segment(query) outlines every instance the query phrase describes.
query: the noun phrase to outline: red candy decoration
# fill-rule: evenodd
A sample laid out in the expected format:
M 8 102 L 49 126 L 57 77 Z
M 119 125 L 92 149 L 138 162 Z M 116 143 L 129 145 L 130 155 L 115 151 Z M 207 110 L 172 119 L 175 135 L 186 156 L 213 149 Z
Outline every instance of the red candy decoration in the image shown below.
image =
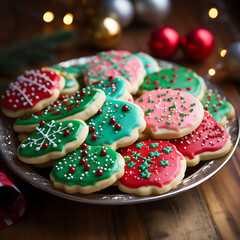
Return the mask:
M 122 108 L 123 111 L 128 111 L 129 107 L 126 105 L 125 104 Z
M 91 132 L 94 132 L 95 130 L 95 126 L 94 128 L 93 126 L 89 128 L 90 133 Z
M 188 34 L 181 38 L 181 45 L 183 49 L 185 54 L 192 60 L 201 61 L 205 59 L 212 53 L 214 45 L 214 38 L 211 32 L 203 28 L 196 28 L 189 32 Z
M 100 155 L 105 156 L 107 153 L 107 151 L 103 149 L 103 150 L 100 151 Z
M 102 114 L 102 109 L 99 109 L 97 113 L 98 115 Z
M 84 170 L 88 170 L 92 167 L 88 164 L 87 164 L 84 166 Z
M 47 143 L 43 143 L 42 148 L 45 149 L 49 146 L 48 145 Z
M 63 100 L 67 97 L 63 95 L 58 98 L 61 100 Z
M 88 151 L 84 150 L 82 153 L 82 156 L 87 156 L 88 155 Z
M 86 145 L 88 144 L 84 143 L 82 145 L 81 143 L 81 148 L 84 149 L 88 146 Z
M 103 174 L 103 170 L 99 169 L 96 171 L 96 174 L 97 176 L 101 176 Z
M 112 81 L 113 79 L 114 81 L 114 77 L 113 76 L 109 76 L 108 80 Z
M 79 163 L 80 165 L 84 165 L 86 162 L 87 161 L 83 158 L 84 159 L 80 159 Z
M 115 127 L 116 130 L 120 130 L 122 128 L 120 124 L 116 124 Z
M 92 140 L 97 140 L 97 135 L 96 134 L 92 134 L 91 137 Z
M 113 124 L 116 123 L 116 119 L 112 118 L 111 117 L 109 121 L 111 123 L 109 124 Z
M 82 96 L 86 94 L 86 91 L 85 90 L 81 90 L 80 93 L 81 97 Z
M 64 135 L 67 136 L 71 133 L 70 132 L 69 130 L 64 130 Z
M 76 171 L 74 167 L 70 167 L 69 169 L 69 173 L 73 173 L 72 174 Z
M 39 122 L 40 127 L 41 126 L 45 125 L 45 120 L 44 122 L 43 120 Z
M 151 33 L 150 38 L 148 42 L 150 48 L 153 54 L 158 57 L 167 59 L 168 58 L 172 57 L 175 53 L 178 47 L 180 41 L 180 37 L 178 33 L 175 29 L 168 27 L 158 27 Z

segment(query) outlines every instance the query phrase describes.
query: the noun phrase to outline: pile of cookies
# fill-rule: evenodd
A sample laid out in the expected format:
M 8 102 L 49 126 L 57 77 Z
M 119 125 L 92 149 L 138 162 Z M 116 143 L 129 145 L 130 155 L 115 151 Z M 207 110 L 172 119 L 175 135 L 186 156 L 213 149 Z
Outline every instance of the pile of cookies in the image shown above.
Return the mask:
M 70 66 L 66 68 L 58 65 L 27 71 L 13 82 L 2 96 L 1 104 L 3 113 L 8 117 L 15 118 L 13 129 L 18 133 L 18 137 L 21 143 L 17 151 L 18 158 L 25 163 L 40 167 L 52 167 L 50 177 L 55 188 L 64 190 L 68 193 L 76 193 L 89 194 L 108 187 L 114 184 L 123 192 L 144 196 L 152 194 L 162 194 L 177 186 L 185 176 L 186 167 L 196 166 L 201 160 L 215 159 L 225 155 L 230 151 L 232 145 L 229 135 L 223 126 L 236 114 L 232 105 L 211 89 L 207 89 L 203 79 L 190 69 L 182 67 L 166 68 L 161 68 L 155 60 L 147 54 L 142 52 L 134 54 L 127 51 L 107 51 L 96 54 L 86 64 Z

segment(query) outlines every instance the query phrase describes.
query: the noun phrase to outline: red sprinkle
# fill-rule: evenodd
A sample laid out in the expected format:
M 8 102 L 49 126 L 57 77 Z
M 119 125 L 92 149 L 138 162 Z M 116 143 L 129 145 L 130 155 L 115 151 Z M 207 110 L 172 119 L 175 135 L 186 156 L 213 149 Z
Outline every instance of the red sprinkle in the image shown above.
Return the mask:
M 109 121 L 111 123 L 109 124 L 113 124 L 116 123 L 116 119 L 112 118 L 111 117 Z
M 102 114 L 102 109 L 99 109 L 97 113 L 98 115 Z
M 43 149 L 46 149 L 48 146 L 47 142 L 46 144 L 45 142 L 42 146 Z
M 58 99 L 63 100 L 67 97 L 63 95 L 63 96 L 58 97 L 60 98 Z
M 176 83 L 176 79 L 172 79 L 170 82 L 172 83 Z
M 44 122 L 43 120 L 39 122 L 40 127 L 41 126 L 45 125 L 45 120 Z
M 178 77 L 178 74 L 173 74 L 174 79 L 176 77 Z
M 84 165 L 86 162 L 87 161 L 83 158 L 79 160 L 79 164 L 82 165 Z
M 112 81 L 113 79 L 114 81 L 114 77 L 113 76 L 109 76 L 108 80 Z
M 125 104 L 122 108 L 123 111 L 128 111 L 129 107 L 126 105 Z
M 95 127 L 91 126 L 89 129 L 90 132 L 94 132 L 95 131 Z
M 96 174 L 97 176 L 101 176 L 103 174 L 103 170 L 99 169 L 96 171 Z
M 80 93 L 81 97 L 82 96 L 86 94 L 86 91 L 85 90 L 81 90 Z
M 82 156 L 87 156 L 88 155 L 88 151 L 84 150 L 82 153 Z
M 100 155 L 105 156 L 107 153 L 107 151 L 103 149 L 100 151 Z
M 71 133 L 70 132 L 69 130 L 64 130 L 64 135 L 67 136 Z
M 116 124 L 115 127 L 116 130 L 120 130 L 122 128 L 120 124 Z
M 69 173 L 73 173 L 72 174 L 76 171 L 74 167 L 70 167 L 69 169 Z
M 87 164 L 84 166 L 84 170 L 88 170 L 92 167 L 88 164 Z
M 92 134 L 91 137 L 92 140 L 97 140 L 97 135 L 96 134 Z
M 84 149 L 88 146 L 87 145 L 86 143 L 82 143 L 81 146 L 82 149 Z

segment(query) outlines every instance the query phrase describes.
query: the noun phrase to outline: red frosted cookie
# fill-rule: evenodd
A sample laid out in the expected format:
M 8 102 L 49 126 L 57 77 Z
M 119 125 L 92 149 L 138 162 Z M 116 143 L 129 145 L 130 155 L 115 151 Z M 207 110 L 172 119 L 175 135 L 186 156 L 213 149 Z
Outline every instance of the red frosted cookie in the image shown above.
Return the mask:
M 59 95 L 65 84 L 64 78 L 59 75 L 58 72 L 53 69 L 48 68 L 35 70 L 25 71 L 24 75 L 19 76 L 16 81 L 11 83 L 9 87 L 6 91 L 2 96 L 2 110 L 5 115 L 9 117 L 20 117 L 28 113 L 34 113 L 39 111 L 46 107 L 57 99 Z
M 179 139 L 171 139 L 170 142 L 174 144 L 177 148 L 179 152 L 183 154 L 187 161 L 187 166 L 194 166 L 198 164 L 202 160 L 209 160 L 221 157 L 225 155 L 230 151 L 231 147 L 231 142 L 230 137 L 227 132 L 209 113 L 205 111 L 203 120 L 198 128 L 191 133 L 186 136 Z
M 125 159 L 125 172 L 122 178 L 118 182 L 118 186 L 121 191 L 128 193 L 133 193 L 139 195 L 144 196 L 152 194 L 161 194 L 166 192 L 177 186 L 181 181 L 183 179 L 186 168 L 186 161 L 181 153 L 179 153 L 174 145 L 168 142 L 161 140 L 146 140 L 148 141 L 143 141 L 133 144 L 130 146 L 123 148 L 118 151 Z
M 129 89 L 130 93 L 135 94 L 138 90 L 139 87 L 142 83 L 146 74 L 144 67 L 140 59 L 136 56 L 127 51 L 115 51 L 111 51 L 101 52 L 94 56 L 92 60 L 88 62 L 88 63 L 85 67 L 85 76 L 84 80 L 87 86 L 93 82 L 106 79 L 110 77 L 123 77 L 128 80 L 125 82 L 129 85 Z
M 134 101 L 135 103 L 142 108 L 145 114 L 146 128 L 144 134 L 148 135 L 156 139 L 167 139 L 178 138 L 186 135 L 196 129 L 200 124 L 203 118 L 204 111 L 201 102 L 190 94 L 185 92 L 176 90 L 168 89 L 161 90 L 156 90 L 148 92 L 144 94 Z

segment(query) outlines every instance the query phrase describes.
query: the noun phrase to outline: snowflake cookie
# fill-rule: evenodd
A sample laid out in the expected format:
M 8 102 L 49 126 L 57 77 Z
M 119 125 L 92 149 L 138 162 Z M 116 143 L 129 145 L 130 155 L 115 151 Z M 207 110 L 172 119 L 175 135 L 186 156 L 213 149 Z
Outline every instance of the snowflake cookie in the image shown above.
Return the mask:
M 34 113 L 39 111 L 46 107 L 53 102 L 59 97 L 60 93 L 64 87 L 65 83 L 64 78 L 60 76 L 58 72 L 53 69 L 48 68 L 41 68 L 43 69 L 25 71 L 24 75 L 19 76 L 16 81 L 11 83 L 6 91 L 2 96 L 2 110 L 5 115 L 9 117 L 20 117 L 28 113 Z
M 162 90 L 156 90 L 148 92 L 144 94 L 134 101 L 139 106 L 143 109 L 145 115 L 146 127 L 145 133 L 151 136 L 156 139 L 165 139 L 178 138 L 184 136 L 189 133 L 196 129 L 200 124 L 203 118 L 204 111 L 201 102 L 190 94 L 183 91 L 180 91 L 168 89 Z
M 184 177 L 185 172 L 186 168 L 186 161 L 181 153 L 179 153 L 174 145 L 168 142 L 161 140 L 149 140 L 131 144 L 133 145 L 118 150 L 119 153 L 124 157 L 125 161 L 125 171 L 123 177 L 119 179 L 118 184 L 119 189 L 124 192 L 129 193 L 133 193 L 139 195 L 144 196 L 152 194 L 161 194 L 166 192 L 177 186 L 181 181 Z
M 59 123 L 53 120 L 51 122 L 47 122 L 41 121 L 40 126 L 36 128 L 36 130 L 21 143 L 17 151 L 17 155 L 21 161 L 30 164 L 41 164 L 51 161 L 49 160 L 57 159 L 63 156 L 79 147 L 84 141 L 88 133 L 88 128 L 85 122 L 79 120 L 65 121 Z
M 141 85 L 146 74 L 146 72 L 142 63 L 139 58 L 127 51 L 117 51 L 111 50 L 113 51 L 100 52 L 90 60 L 87 64 L 85 68 L 85 77 L 84 82 L 85 80 L 86 85 L 90 84 L 95 81 L 106 79 L 110 77 L 124 77 L 127 81 L 128 86 L 129 84 L 130 93 L 135 94 L 138 90 L 139 86 Z
M 16 132 L 31 132 L 35 130 L 36 126 L 38 126 L 40 121 L 44 121 L 47 122 L 53 120 L 59 121 L 75 119 L 83 120 L 83 121 L 87 119 L 96 113 L 100 108 L 103 104 L 106 98 L 105 93 L 101 90 L 89 90 L 83 89 L 75 94 L 70 96 L 66 95 L 60 96 L 58 100 L 53 103 L 45 109 L 37 113 L 25 116 L 21 118 L 16 119 L 13 127 Z
M 204 117 L 199 127 L 189 134 L 184 137 L 176 139 L 171 139 L 170 142 L 174 144 L 177 148 L 179 152 L 181 152 L 187 161 L 187 166 L 194 166 L 198 164 L 202 160 L 208 160 L 215 159 L 221 157 L 225 155 L 230 151 L 232 144 L 229 136 L 227 132 L 209 113 L 205 111 L 204 113 Z
M 55 188 L 60 189 L 64 189 L 66 192 L 71 194 L 76 193 L 81 193 L 86 194 L 95 192 L 105 188 L 111 185 L 124 174 L 124 160 L 121 155 L 116 152 L 109 147 L 95 146 L 90 146 L 85 143 L 83 143 L 80 147 L 66 156 L 60 159 L 56 160 L 53 168 L 50 175 L 50 178 L 53 182 Z
M 107 97 L 107 98 L 101 109 L 93 116 L 86 121 L 86 122 L 89 127 L 89 133 L 87 138 L 86 143 L 93 146 L 100 145 L 104 145 L 109 146 L 115 150 L 120 147 L 128 146 L 137 140 L 139 135 L 145 128 L 145 123 L 144 119 L 143 112 L 137 105 L 132 103 Z

